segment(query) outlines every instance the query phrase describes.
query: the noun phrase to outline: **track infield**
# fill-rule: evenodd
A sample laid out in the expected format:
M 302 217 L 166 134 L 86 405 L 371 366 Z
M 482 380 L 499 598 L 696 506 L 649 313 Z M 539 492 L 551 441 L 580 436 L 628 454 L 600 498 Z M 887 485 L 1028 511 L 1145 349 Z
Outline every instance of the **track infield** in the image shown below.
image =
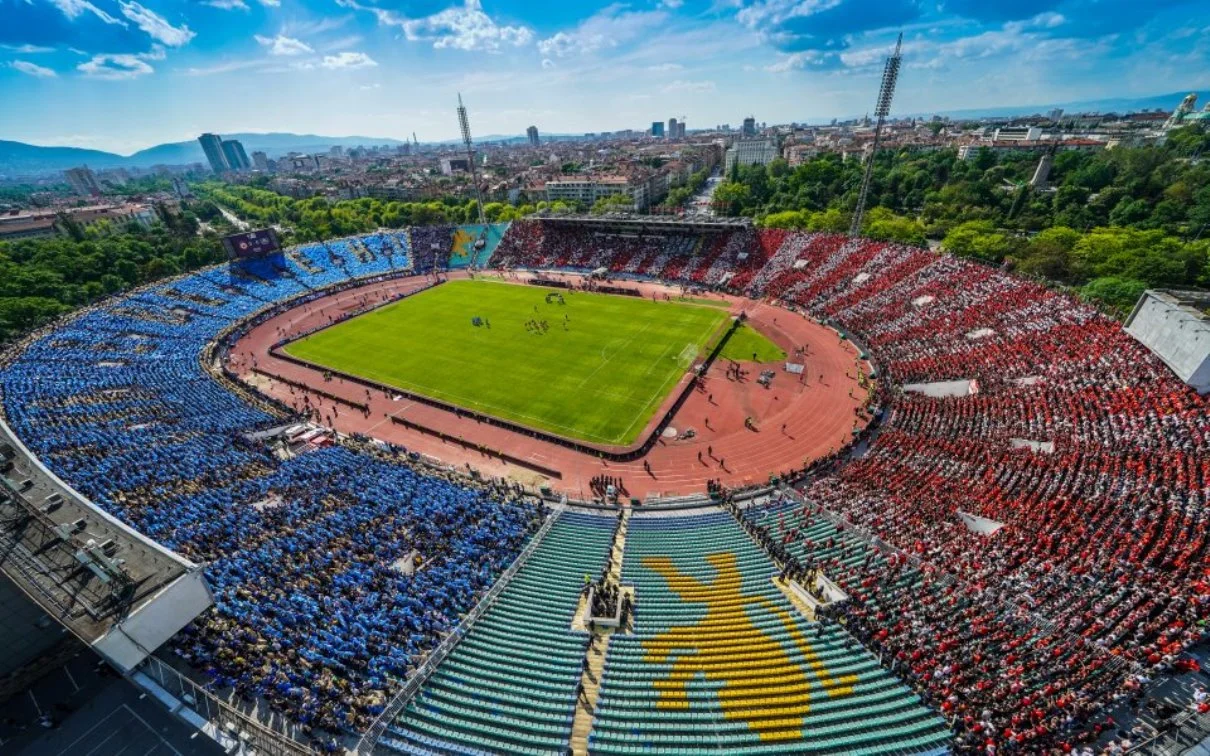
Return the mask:
M 720 332 L 729 312 L 718 307 L 552 289 L 490 281 L 454 280 L 339 324 L 287 345 L 284 351 L 298 359 L 577 440 L 606 445 L 627 445 L 635 440 L 688 367 L 704 355 L 708 340 Z M 483 318 L 484 325 L 473 325 L 474 317 Z M 545 322 L 546 328 L 534 327 L 532 321 Z M 559 304 L 554 294 L 561 294 L 565 304 Z

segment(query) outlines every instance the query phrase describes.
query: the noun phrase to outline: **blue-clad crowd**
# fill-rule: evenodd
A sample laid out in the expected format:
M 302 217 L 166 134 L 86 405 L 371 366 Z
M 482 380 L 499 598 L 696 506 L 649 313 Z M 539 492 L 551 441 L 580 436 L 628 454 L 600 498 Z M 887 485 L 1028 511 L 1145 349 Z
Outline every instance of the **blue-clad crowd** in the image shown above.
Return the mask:
M 103 304 L 52 330 L 31 337 L 0 366 L 4 414 L 15 431 L 49 467 L 100 506 L 169 547 L 204 564 L 217 604 L 175 640 L 177 651 L 219 684 L 266 700 L 315 731 L 364 728 L 385 702 L 391 684 L 448 630 L 515 557 L 538 520 L 535 506 L 504 492 L 412 465 L 404 455 L 334 445 L 282 461 L 245 434 L 283 421 L 226 388 L 206 372 L 199 358 L 207 344 L 237 321 L 271 305 L 349 280 L 412 269 L 412 243 L 407 232 L 391 232 L 306 246 L 181 277 Z M 401 562 L 418 564 L 416 571 L 398 568 Z

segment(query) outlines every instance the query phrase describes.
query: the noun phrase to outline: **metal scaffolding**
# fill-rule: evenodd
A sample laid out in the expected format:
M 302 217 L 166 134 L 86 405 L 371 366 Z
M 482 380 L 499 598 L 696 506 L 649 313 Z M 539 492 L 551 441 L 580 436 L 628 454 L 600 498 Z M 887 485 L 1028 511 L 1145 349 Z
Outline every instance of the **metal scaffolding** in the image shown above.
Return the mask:
M 867 159 L 858 198 L 849 233 L 851 237 L 860 235 L 874 163 L 880 146 L 882 130 L 889 112 L 901 64 L 902 33 L 900 33 L 893 54 L 885 62 L 880 89 L 875 111 L 876 123 L 872 149 Z

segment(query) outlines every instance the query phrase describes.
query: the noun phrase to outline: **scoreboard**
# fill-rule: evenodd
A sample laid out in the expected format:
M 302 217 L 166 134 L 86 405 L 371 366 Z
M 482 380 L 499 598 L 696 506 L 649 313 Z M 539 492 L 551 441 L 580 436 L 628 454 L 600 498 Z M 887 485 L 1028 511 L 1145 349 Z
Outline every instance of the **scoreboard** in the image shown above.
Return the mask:
M 280 250 L 280 246 L 278 238 L 273 228 L 258 230 L 230 235 L 222 239 L 223 245 L 230 259 L 236 259 L 258 257 Z

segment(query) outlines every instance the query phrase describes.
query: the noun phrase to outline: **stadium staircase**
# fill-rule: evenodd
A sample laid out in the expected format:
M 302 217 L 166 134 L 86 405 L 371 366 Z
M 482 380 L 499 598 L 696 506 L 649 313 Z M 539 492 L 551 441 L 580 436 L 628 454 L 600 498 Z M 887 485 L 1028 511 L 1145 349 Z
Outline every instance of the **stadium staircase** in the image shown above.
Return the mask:
M 582 576 L 599 574 L 612 545 L 614 518 L 564 512 L 489 609 L 431 675 L 407 707 L 386 729 L 379 745 L 399 752 L 454 754 L 501 753 L 531 754 L 566 753 L 569 745 L 588 634 L 571 628 L 579 605 Z
M 777 570 L 727 512 L 708 515 L 634 518 L 630 524 L 622 577 L 637 588 L 634 633 L 612 638 L 588 749 L 594 754 L 782 754 L 789 753 L 842 754 L 906 753 L 945 750 L 951 737 L 944 723 L 837 624 L 807 623 L 774 584 Z
M 615 632 L 626 632 L 626 627 L 616 629 L 608 628 L 596 628 L 592 641 L 586 652 L 587 665 L 581 679 L 583 701 L 577 704 L 572 730 L 571 744 L 573 756 L 581 756 L 588 753 L 588 743 L 598 699 L 611 636 Z M 626 538 L 631 513 L 631 509 L 623 509 L 620 517 L 611 552 L 609 583 L 620 586 Z

